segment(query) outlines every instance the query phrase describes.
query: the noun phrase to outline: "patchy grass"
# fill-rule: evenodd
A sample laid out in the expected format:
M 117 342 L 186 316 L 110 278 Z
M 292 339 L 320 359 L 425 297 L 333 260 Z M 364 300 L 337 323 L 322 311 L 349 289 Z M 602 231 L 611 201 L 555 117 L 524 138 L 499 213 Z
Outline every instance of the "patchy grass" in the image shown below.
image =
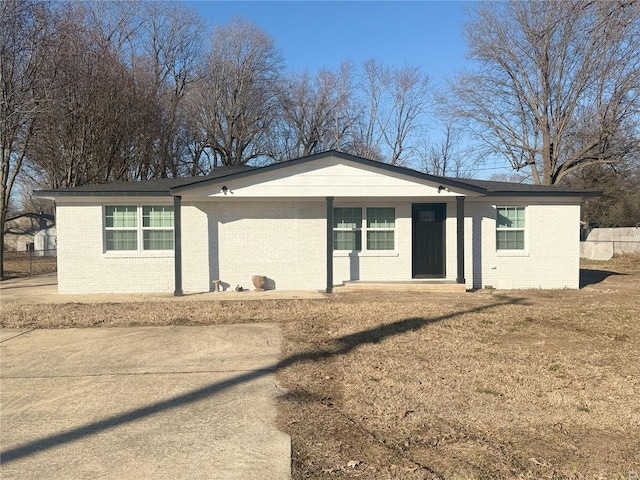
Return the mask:
M 639 304 L 592 306 L 588 316 L 576 315 L 571 301 L 550 305 L 527 294 L 523 297 L 495 296 L 485 305 L 472 297 L 465 306 L 455 297 L 443 304 L 415 300 L 411 303 L 378 303 L 369 310 L 365 301 L 358 305 L 361 314 L 345 318 L 313 318 L 301 325 L 286 324 L 289 354 L 303 350 L 324 351 L 336 344 L 349 353 L 332 356 L 319 356 L 316 361 L 292 367 L 280 375 L 291 391 L 282 401 L 282 424 L 293 437 L 296 478 L 556 478 L 575 476 L 621 478 L 640 470 L 638 434 L 640 427 L 640 360 L 636 346 L 640 339 Z M 512 328 L 514 317 L 525 310 L 532 319 L 525 330 Z M 489 328 L 476 319 L 487 315 L 494 319 Z M 353 459 L 362 462 L 353 470 L 345 466 Z M 627 332 L 623 340 L 618 330 Z
M 57 267 L 57 261 L 56 257 L 44 256 L 34 256 L 26 252 L 4 252 L 3 258 L 4 264 L 4 268 L 3 279 L 17 278 L 48 273 L 55 272 Z
M 640 263 L 640 254 L 628 253 L 620 255 L 615 255 L 612 259 L 607 261 L 591 260 L 583 258 L 580 261 L 581 268 L 610 270 L 618 272 L 624 272 L 628 271 L 633 272 L 638 270 Z
M 482 291 L 467 294 L 372 292 L 337 294 L 322 300 L 103 304 L 34 305 L 10 304 L 3 307 L 2 326 L 62 327 L 280 322 L 284 336 L 282 358 L 298 358 L 276 374 L 288 391 L 279 401 L 279 424 L 292 438 L 294 479 L 552 478 L 630 478 L 640 475 L 640 353 L 640 256 L 582 265 L 610 275 L 578 291 Z

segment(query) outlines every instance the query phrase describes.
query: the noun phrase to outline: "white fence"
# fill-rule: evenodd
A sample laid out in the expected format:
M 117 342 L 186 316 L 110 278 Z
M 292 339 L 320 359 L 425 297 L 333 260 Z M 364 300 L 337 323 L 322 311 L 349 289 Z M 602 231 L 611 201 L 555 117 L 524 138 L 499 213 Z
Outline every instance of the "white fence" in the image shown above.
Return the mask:
M 587 231 L 581 235 L 581 257 L 596 260 L 608 260 L 617 254 L 628 253 L 640 253 L 640 227 L 621 227 L 619 228 L 595 228 Z

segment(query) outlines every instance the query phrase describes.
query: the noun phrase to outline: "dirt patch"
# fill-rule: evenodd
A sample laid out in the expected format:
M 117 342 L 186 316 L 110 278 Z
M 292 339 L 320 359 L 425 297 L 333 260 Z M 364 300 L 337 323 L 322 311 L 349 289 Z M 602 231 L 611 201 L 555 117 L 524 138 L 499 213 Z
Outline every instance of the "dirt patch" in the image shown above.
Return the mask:
M 480 291 L 468 294 L 375 292 L 337 294 L 322 300 L 246 302 L 141 303 L 86 305 L 6 305 L 2 317 L 3 326 L 42 327 L 202 324 L 280 321 L 285 336 L 279 380 L 289 390 L 279 403 L 279 427 L 292 436 L 294 479 L 347 478 L 389 479 L 462 478 L 633 478 L 640 475 L 640 326 L 640 256 L 583 264 L 584 269 L 611 273 L 579 290 Z

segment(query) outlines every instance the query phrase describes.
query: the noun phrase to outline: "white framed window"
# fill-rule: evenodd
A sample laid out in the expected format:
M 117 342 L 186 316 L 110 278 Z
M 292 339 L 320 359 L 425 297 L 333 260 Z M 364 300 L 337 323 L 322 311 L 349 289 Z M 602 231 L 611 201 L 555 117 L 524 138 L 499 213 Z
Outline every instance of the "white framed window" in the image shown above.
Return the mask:
M 334 207 L 334 219 L 333 246 L 335 251 L 393 251 L 395 247 L 395 207 Z M 365 240 L 363 245 L 363 236 Z
M 134 251 L 138 249 L 138 219 L 137 206 L 133 205 L 120 205 L 116 206 L 105 206 L 105 243 L 107 251 Z
M 368 207 L 366 210 L 366 228 L 367 250 L 394 250 L 395 246 L 394 238 L 395 236 L 395 208 L 391 207 Z
M 129 251 L 165 251 L 174 249 L 174 206 L 136 205 L 105 205 L 104 210 L 105 248 L 106 252 Z
M 142 206 L 143 250 L 173 250 L 174 246 L 174 206 Z
M 525 207 L 503 206 L 496 207 L 497 212 L 496 227 L 496 250 L 525 250 Z

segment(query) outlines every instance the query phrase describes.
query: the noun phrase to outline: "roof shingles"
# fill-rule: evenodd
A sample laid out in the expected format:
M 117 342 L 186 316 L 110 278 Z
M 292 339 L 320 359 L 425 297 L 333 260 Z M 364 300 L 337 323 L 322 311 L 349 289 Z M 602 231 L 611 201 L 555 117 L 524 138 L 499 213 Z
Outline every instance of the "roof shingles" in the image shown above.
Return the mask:
M 193 186 L 205 184 L 210 181 L 228 177 L 230 179 L 251 176 L 266 170 L 286 168 L 291 165 L 304 163 L 332 156 L 375 167 L 383 171 L 392 171 L 420 179 L 439 182 L 451 187 L 474 191 L 489 196 L 568 196 L 583 197 L 600 195 L 600 192 L 578 190 L 549 186 L 457 178 L 438 177 L 414 170 L 376 162 L 340 152 L 329 151 L 289 161 L 261 167 L 242 166 L 236 167 L 218 167 L 206 176 L 187 177 L 95 185 L 90 185 L 52 190 L 45 190 L 34 192 L 38 197 L 49 198 L 83 196 L 169 196 Z

